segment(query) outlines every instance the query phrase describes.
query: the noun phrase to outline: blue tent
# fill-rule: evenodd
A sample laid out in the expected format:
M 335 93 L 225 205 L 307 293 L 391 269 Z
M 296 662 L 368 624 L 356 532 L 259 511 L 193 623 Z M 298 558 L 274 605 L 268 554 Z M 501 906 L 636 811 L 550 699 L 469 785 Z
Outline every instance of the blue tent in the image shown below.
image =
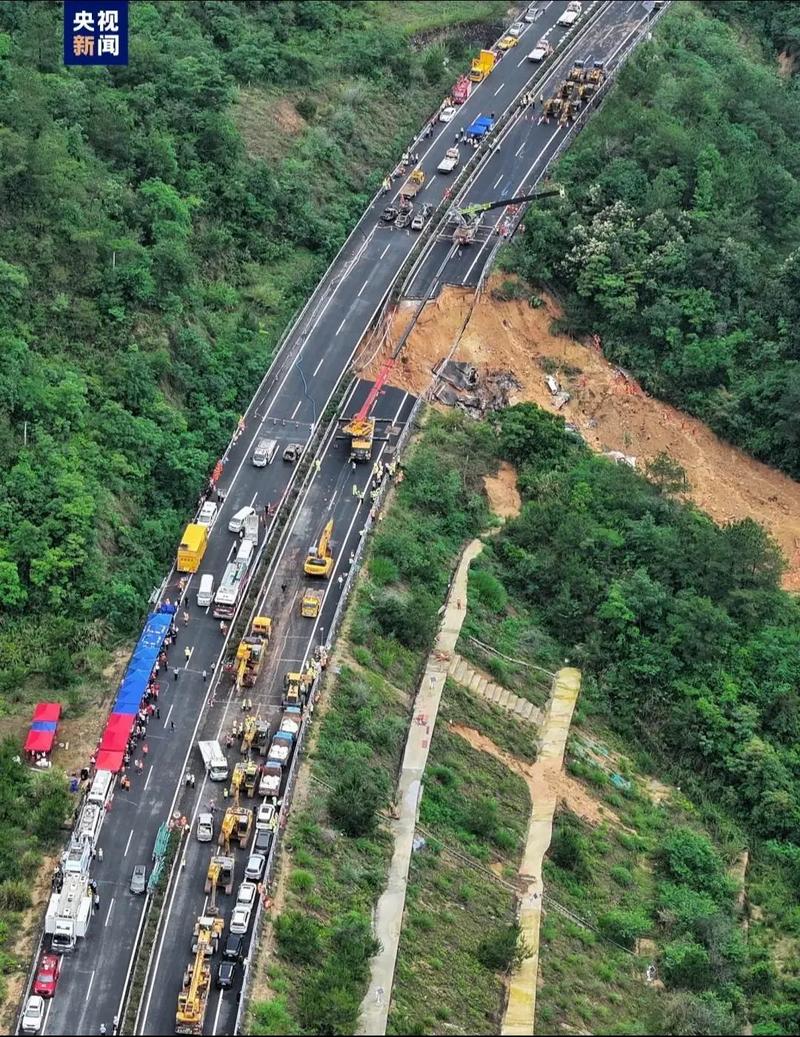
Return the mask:
M 150 613 L 120 685 L 113 709 L 113 713 L 135 714 L 138 710 L 156 661 L 173 618 L 172 614 L 168 612 Z

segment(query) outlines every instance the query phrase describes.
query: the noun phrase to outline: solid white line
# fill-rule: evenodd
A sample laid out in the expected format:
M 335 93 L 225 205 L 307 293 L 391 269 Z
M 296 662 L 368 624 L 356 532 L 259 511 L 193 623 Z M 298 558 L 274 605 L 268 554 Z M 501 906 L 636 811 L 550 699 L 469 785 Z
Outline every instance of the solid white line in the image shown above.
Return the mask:
M 342 320 L 335 333 L 335 336 L 338 336 L 342 329 L 345 323 L 347 318 L 345 316 Z M 382 258 L 386 251 L 386 248 L 380 257 Z M 387 249 L 389 247 L 387 244 Z
M 385 247 L 379 258 L 383 259 L 391 245 L 391 240 Z
M 151 765 L 148 771 L 148 774 L 144 784 L 143 788 L 146 792 L 151 777 L 153 773 L 153 766 Z
M 213 1025 L 212 1034 L 217 1034 L 219 1019 L 223 1003 L 224 991 L 220 991 L 218 1006 L 215 1016 Z
M 316 376 L 325 359 L 325 354 L 323 354 L 316 366 L 313 372 L 312 376 Z
M 95 970 L 93 970 L 91 974 L 89 983 L 87 988 L 86 995 L 86 1001 L 89 1001 L 90 996 L 95 974 Z
M 106 919 L 104 924 L 104 928 L 108 926 L 111 916 L 113 908 L 114 902 L 114 897 L 112 897 L 109 906 Z M 88 1000 L 88 993 L 87 998 Z
M 333 509 L 339 491 L 338 487 L 334 492 L 334 493 L 327 507 L 329 511 Z
M 357 294 L 360 297 L 369 282 L 369 278 L 366 279 L 368 280 L 366 280 Z
M 295 416 L 297 412 L 302 404 L 302 400 L 299 400 L 294 409 L 291 415 L 290 420 L 295 418 Z
M 131 829 L 125 848 L 123 855 L 125 857 L 128 852 L 134 831 L 135 830 Z

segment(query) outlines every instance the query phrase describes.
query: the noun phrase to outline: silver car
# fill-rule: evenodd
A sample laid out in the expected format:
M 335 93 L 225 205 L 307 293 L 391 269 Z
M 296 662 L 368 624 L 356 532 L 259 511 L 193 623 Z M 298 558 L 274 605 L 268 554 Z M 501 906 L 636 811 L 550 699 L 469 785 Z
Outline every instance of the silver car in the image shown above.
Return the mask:
M 139 864 L 134 867 L 129 888 L 131 893 L 137 895 L 145 893 L 147 885 L 147 870 L 145 865 Z

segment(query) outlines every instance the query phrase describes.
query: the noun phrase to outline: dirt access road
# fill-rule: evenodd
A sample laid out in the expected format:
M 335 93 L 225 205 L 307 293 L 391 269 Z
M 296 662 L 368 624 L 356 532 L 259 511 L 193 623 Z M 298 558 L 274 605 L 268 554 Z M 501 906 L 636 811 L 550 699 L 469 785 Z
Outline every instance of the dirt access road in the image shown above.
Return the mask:
M 789 564 L 783 583 L 787 590 L 800 591 L 800 485 L 783 474 L 755 460 L 719 439 L 701 422 L 646 394 L 634 383 L 626 380 L 600 353 L 565 336 L 550 334 L 550 323 L 560 313 L 551 299 L 540 309 L 531 309 L 525 301 L 498 302 L 490 296 L 496 277 L 476 304 L 452 358 L 474 364 L 480 373 L 501 369 L 512 371 L 522 387 L 509 402 L 531 401 L 550 411 L 556 410 L 544 380 L 546 363 L 573 398 L 559 413 L 578 427 L 590 447 L 599 451 L 617 450 L 636 457 L 639 468 L 664 451 L 685 469 L 690 487 L 685 496 L 721 524 L 749 517 L 763 525 L 778 542 Z M 433 367 L 453 349 L 474 297 L 468 289 L 446 288 L 425 309 L 389 382 L 418 394 L 430 385 Z M 364 354 L 372 357 L 362 376 L 372 379 L 407 322 L 410 307 L 400 305 L 385 343 L 377 352 L 367 344 Z

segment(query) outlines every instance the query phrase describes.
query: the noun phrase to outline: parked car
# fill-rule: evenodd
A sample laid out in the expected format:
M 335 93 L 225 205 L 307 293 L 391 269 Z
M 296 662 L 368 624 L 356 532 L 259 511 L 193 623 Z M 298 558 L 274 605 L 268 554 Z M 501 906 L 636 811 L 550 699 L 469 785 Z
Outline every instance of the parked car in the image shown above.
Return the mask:
M 45 1003 L 43 997 L 38 995 L 33 995 L 28 998 L 21 1021 L 21 1029 L 23 1033 L 37 1034 L 41 1029 L 44 1017 Z
M 257 829 L 252 847 L 253 854 L 260 854 L 266 857 L 268 856 L 273 842 L 274 834 L 272 830 L 266 829 Z
M 269 802 L 262 802 L 257 813 L 255 823 L 256 829 L 274 829 L 277 825 L 277 813 L 275 805 Z
M 456 106 L 449 105 L 442 108 L 439 114 L 439 121 L 443 123 L 448 123 L 456 116 Z
M 508 34 L 499 41 L 498 47 L 502 52 L 510 49 L 517 45 L 519 41 L 517 37 Z
M 45 954 L 41 959 L 32 990 L 33 994 L 38 995 L 44 998 L 49 998 L 54 996 L 60 972 L 61 958 L 56 954 Z
M 233 910 L 231 917 L 230 927 L 230 931 L 235 934 L 246 934 L 249 927 L 252 910 L 251 906 L 237 905 Z
M 213 816 L 211 813 L 206 812 L 198 814 L 197 829 L 196 833 L 198 841 L 203 842 L 210 842 L 213 838 L 213 831 L 214 827 Z
M 512 24 L 509 28 L 507 34 L 518 39 L 526 30 L 526 25 L 522 22 L 519 21 Z
M 286 446 L 283 452 L 283 460 L 293 463 L 300 457 L 303 451 L 303 444 L 292 443 Z
M 537 8 L 535 4 L 527 9 L 527 10 L 523 16 L 523 20 L 527 23 L 532 23 L 538 20 L 543 15 L 543 9 Z
M 233 961 L 239 961 L 243 958 L 244 950 L 244 938 L 240 935 L 230 934 L 227 939 L 223 952 L 223 959 Z
M 130 883 L 130 892 L 135 895 L 144 894 L 147 886 L 147 870 L 145 865 L 141 864 L 137 864 L 133 870 Z
M 217 972 L 216 985 L 218 989 L 230 989 L 234 982 L 237 970 L 238 961 L 232 960 L 233 961 L 224 960 L 219 963 Z
M 266 857 L 259 853 L 250 854 L 245 870 L 245 878 L 254 882 L 260 881 L 264 873 L 266 862 Z
M 382 221 L 389 223 L 393 222 L 397 219 L 398 212 L 397 208 L 393 206 L 388 206 L 384 208 L 381 217 Z
M 255 884 L 245 880 L 240 886 L 237 895 L 236 906 L 244 906 L 252 909 L 257 893 L 257 888 Z

